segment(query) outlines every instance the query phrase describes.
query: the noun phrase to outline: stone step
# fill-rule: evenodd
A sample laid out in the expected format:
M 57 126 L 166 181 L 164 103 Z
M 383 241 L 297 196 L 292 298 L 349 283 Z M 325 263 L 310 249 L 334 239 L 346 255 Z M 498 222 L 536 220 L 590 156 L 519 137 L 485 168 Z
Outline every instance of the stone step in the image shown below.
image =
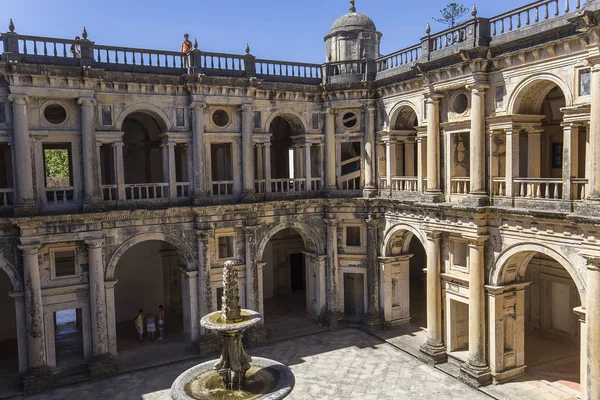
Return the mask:
M 62 386 L 89 380 L 89 370 L 87 364 L 78 365 L 58 368 L 55 368 L 52 373 L 55 386 Z

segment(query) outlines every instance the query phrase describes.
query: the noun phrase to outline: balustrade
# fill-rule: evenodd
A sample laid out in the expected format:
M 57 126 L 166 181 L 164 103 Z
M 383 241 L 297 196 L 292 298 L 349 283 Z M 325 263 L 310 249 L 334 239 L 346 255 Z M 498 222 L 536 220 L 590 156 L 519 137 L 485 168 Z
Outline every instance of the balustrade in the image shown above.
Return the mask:
M 381 57 L 377 60 L 377 71 L 379 72 L 390 69 L 396 68 L 403 65 L 416 63 L 421 57 L 422 52 L 422 48 L 421 43 L 398 51 L 388 55 Z
M 188 197 L 190 193 L 189 189 L 190 187 L 190 183 L 188 182 L 177 182 L 176 185 L 176 189 L 177 197 L 180 198 L 184 197 Z
M 514 181 L 515 188 L 514 193 L 515 197 L 543 199 L 562 199 L 562 191 L 563 183 L 560 178 L 549 178 L 545 179 L 531 178 L 515 178 Z
M 234 181 L 232 180 L 230 181 L 212 181 L 212 186 L 211 184 L 212 191 L 212 195 L 215 196 L 226 196 L 233 195 L 233 191 Z
M 135 48 L 131 48 L 112 46 L 94 45 L 94 59 L 97 63 L 112 64 L 118 64 L 140 66 L 170 68 L 183 68 L 183 55 L 179 52 L 154 50 Z
M 116 201 L 118 198 L 118 186 L 116 185 L 101 185 L 103 196 L 104 201 Z
M 306 179 L 302 178 L 292 179 L 287 179 L 271 179 L 271 192 L 276 193 L 301 192 L 305 190 Z
M 257 179 L 259 180 L 255 180 L 255 192 L 259 194 L 264 194 L 266 191 L 266 180 L 264 179 Z
M 468 177 L 453 177 L 450 179 L 451 189 L 451 194 L 469 194 L 470 192 L 470 178 Z
M 260 75 L 279 76 L 285 77 L 308 78 L 321 79 L 322 75 L 321 66 L 316 64 L 299 63 L 280 61 L 257 59 L 255 61 L 256 73 Z
M 169 197 L 169 183 L 145 183 L 143 184 L 126 184 L 125 188 L 126 200 L 155 200 L 164 199 Z
M 320 177 L 312 177 L 311 180 L 311 190 L 314 191 L 320 191 L 322 188 L 322 178 Z
M 14 205 L 14 189 L 12 188 L 0 188 L 0 207 L 5 207 Z
M 45 192 L 46 196 L 45 199 L 47 204 L 55 204 L 68 203 L 74 200 L 74 186 L 69 186 L 67 187 L 57 187 L 45 188 Z
M 573 200 L 585 200 L 587 196 L 587 186 L 589 182 L 587 179 L 575 178 L 573 179 L 572 180 L 572 192 Z
M 244 71 L 246 67 L 244 57 L 240 55 L 220 53 L 201 52 L 201 63 L 200 67 L 204 69 L 226 70 L 231 71 Z
M 506 194 L 506 178 L 502 177 L 494 177 L 492 180 L 492 194 L 495 196 L 505 196 Z

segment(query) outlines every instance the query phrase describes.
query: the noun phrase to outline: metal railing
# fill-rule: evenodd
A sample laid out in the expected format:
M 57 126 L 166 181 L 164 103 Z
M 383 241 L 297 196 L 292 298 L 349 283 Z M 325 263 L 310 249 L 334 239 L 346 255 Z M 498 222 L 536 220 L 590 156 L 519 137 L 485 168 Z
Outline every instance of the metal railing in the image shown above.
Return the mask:
M 125 184 L 125 195 L 127 200 L 153 200 L 164 199 L 169 197 L 169 183 L 145 183 L 141 184 Z
M 551 199 L 562 199 L 562 193 L 563 181 L 559 178 L 516 178 L 513 180 L 514 184 L 514 196 L 524 198 Z

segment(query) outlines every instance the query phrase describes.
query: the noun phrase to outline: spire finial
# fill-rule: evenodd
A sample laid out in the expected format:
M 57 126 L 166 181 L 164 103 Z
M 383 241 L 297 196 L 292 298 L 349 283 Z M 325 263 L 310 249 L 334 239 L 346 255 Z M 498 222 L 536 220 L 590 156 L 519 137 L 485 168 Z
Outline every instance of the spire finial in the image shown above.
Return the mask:
M 198 43 L 196 38 L 194 38 L 194 42 L 193 44 L 194 50 L 198 50 Z
M 477 7 L 476 9 L 476 4 L 473 4 L 471 15 L 475 18 L 477 16 L 478 12 Z
M 248 42 L 245 49 L 246 54 L 250 54 L 250 48 Z
M 350 6 L 349 10 L 350 12 L 355 13 L 356 11 L 355 0 L 350 0 Z
M 82 35 L 83 39 L 87 39 L 88 35 L 87 31 L 84 25 L 82 32 Z
M 14 33 L 15 29 L 15 28 L 12 18 L 10 18 L 9 24 L 8 29 L 9 27 L 9 31 Z
M 431 28 L 429 23 L 427 23 L 426 28 L 426 33 L 428 36 L 431 32 Z

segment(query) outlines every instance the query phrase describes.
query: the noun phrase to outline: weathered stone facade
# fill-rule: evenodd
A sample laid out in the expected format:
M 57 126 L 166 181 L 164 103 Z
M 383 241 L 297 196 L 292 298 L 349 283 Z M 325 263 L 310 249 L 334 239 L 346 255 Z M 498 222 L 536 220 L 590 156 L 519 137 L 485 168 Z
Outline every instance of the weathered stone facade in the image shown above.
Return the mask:
M 421 43 L 388 56 L 379 56 L 380 35 L 371 19 L 353 10 L 336 22 L 327 39 L 327 63 L 316 65 L 256 59 L 248 49 L 245 55 L 210 54 L 196 49 L 185 59 L 177 52 L 131 49 L 97 45 L 82 34 L 80 59 L 68 52 L 73 41 L 27 36 L 10 31 L 1 35 L 0 136 L 0 266 L 10 281 L 14 303 L 19 366 L 27 392 L 52 386 L 52 370 L 56 368 L 53 313 L 67 309 L 81 309 L 84 360 L 93 376 L 111 375 L 118 363 L 117 326 L 127 313 L 117 310 L 127 266 L 117 266 L 126 253 L 142 243 L 161 242 L 155 256 L 167 270 L 164 288 L 178 286 L 184 333 L 187 341 L 200 344 L 208 336 L 199 325 L 200 316 L 217 309 L 223 263 L 234 259 L 239 273 L 241 306 L 263 312 L 265 282 L 277 286 L 267 248 L 275 234 L 293 230 L 302 237 L 307 314 L 335 328 L 347 322 L 350 304 L 369 330 L 410 321 L 409 264 L 418 261 L 426 272 L 427 341 L 422 346 L 423 357 L 433 363 L 444 362 L 452 351 L 468 349 L 461 378 L 474 385 L 502 382 L 525 370 L 525 327 L 559 337 L 571 335 L 580 343 L 582 399 L 600 399 L 600 231 L 597 218 L 600 212 L 600 1 L 570 2 L 545 1 L 489 19 L 476 15 L 457 27 L 435 34 L 428 29 Z M 67 155 L 69 173 L 57 185 L 44 158 L 51 149 Z M 66 253 L 75 270 L 70 273 L 57 272 L 57 259 Z M 564 293 L 571 297 L 568 317 L 555 300 Z M 414 261 L 412 241 L 425 249 L 426 260 Z M 527 311 L 542 303 L 557 305 L 537 314 Z M 265 340 L 260 328 L 248 335 L 254 341 Z M 349 276 L 359 285 L 346 286 Z

